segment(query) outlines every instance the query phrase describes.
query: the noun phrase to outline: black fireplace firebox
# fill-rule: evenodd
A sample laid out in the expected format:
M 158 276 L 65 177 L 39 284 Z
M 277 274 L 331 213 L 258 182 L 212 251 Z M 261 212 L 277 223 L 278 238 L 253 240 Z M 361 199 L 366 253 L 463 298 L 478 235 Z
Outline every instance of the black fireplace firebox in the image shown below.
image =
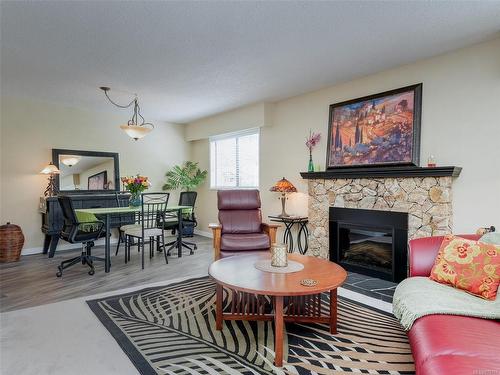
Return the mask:
M 407 277 L 407 261 L 408 213 L 386 211 L 330 207 L 329 214 L 329 232 L 330 260 L 343 266 L 346 270 L 396 282 L 400 281 Z

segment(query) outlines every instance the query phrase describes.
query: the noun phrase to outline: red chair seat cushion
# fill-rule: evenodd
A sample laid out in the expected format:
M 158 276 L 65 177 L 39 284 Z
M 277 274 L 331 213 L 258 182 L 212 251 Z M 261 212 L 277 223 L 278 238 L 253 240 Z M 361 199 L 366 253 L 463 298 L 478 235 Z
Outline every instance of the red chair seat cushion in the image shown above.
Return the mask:
M 230 234 L 228 233 L 221 236 L 221 250 L 239 251 L 243 251 L 265 249 L 270 249 L 270 241 L 269 236 L 265 233 L 257 233 L 235 234 Z
M 498 349 L 500 345 L 500 322 L 493 320 L 461 316 L 447 315 L 429 315 L 416 320 L 408 334 L 416 367 L 417 374 L 472 374 L 471 370 L 466 370 L 475 364 L 475 369 L 499 368 L 500 360 Z M 464 371 L 462 372 L 458 363 L 464 364 Z M 445 371 L 451 365 L 454 371 Z M 445 369 L 439 372 L 440 368 Z
M 270 250 L 268 249 L 263 249 L 261 250 L 248 250 L 241 252 L 243 251 L 221 251 L 220 254 L 220 259 L 234 256 L 251 255 L 257 255 L 264 254 Z

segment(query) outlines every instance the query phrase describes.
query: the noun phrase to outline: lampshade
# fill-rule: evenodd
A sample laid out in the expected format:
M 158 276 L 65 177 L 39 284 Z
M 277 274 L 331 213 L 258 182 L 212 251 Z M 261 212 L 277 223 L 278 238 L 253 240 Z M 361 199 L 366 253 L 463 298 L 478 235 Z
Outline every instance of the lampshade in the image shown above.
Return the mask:
M 42 174 L 59 174 L 60 172 L 58 168 L 54 165 L 52 164 L 54 163 L 50 163 L 41 171 L 39 172 Z
M 61 160 L 62 163 L 69 167 L 71 167 L 78 163 L 81 159 L 81 156 L 73 155 L 67 155 L 69 156 L 64 156 Z
M 270 191 L 275 192 L 287 193 L 288 192 L 297 192 L 297 190 L 293 184 L 285 178 L 283 177 L 282 179 L 277 182 L 274 186 L 270 188 Z
M 131 125 L 125 124 L 120 126 L 120 127 L 127 135 L 135 140 L 141 139 L 154 129 L 152 127 L 137 125 Z

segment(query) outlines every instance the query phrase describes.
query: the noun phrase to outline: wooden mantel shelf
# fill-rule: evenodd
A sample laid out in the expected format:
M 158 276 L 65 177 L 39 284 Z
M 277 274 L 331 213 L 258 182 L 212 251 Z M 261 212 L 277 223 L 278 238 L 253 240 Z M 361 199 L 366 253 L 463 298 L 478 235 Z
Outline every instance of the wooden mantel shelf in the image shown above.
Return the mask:
M 459 177 L 462 167 L 450 166 L 427 167 L 405 166 L 383 166 L 381 167 L 364 167 L 342 168 L 338 168 L 325 171 L 311 172 L 300 172 L 303 179 L 328 179 L 373 178 L 401 178 L 424 177 Z

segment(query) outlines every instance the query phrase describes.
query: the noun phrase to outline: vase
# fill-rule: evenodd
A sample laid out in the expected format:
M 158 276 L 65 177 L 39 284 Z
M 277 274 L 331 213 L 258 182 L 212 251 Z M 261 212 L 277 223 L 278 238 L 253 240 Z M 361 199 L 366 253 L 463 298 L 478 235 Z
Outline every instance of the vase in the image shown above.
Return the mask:
M 288 245 L 284 244 L 273 243 L 271 247 L 271 266 L 276 267 L 285 267 L 288 265 L 287 260 L 287 246 Z
M 310 156 L 308 166 L 308 172 L 314 172 L 314 166 L 312 158 L 312 154 L 310 152 Z
M 136 207 L 141 206 L 141 194 L 139 193 L 132 193 L 130 197 L 129 204 L 130 207 Z

